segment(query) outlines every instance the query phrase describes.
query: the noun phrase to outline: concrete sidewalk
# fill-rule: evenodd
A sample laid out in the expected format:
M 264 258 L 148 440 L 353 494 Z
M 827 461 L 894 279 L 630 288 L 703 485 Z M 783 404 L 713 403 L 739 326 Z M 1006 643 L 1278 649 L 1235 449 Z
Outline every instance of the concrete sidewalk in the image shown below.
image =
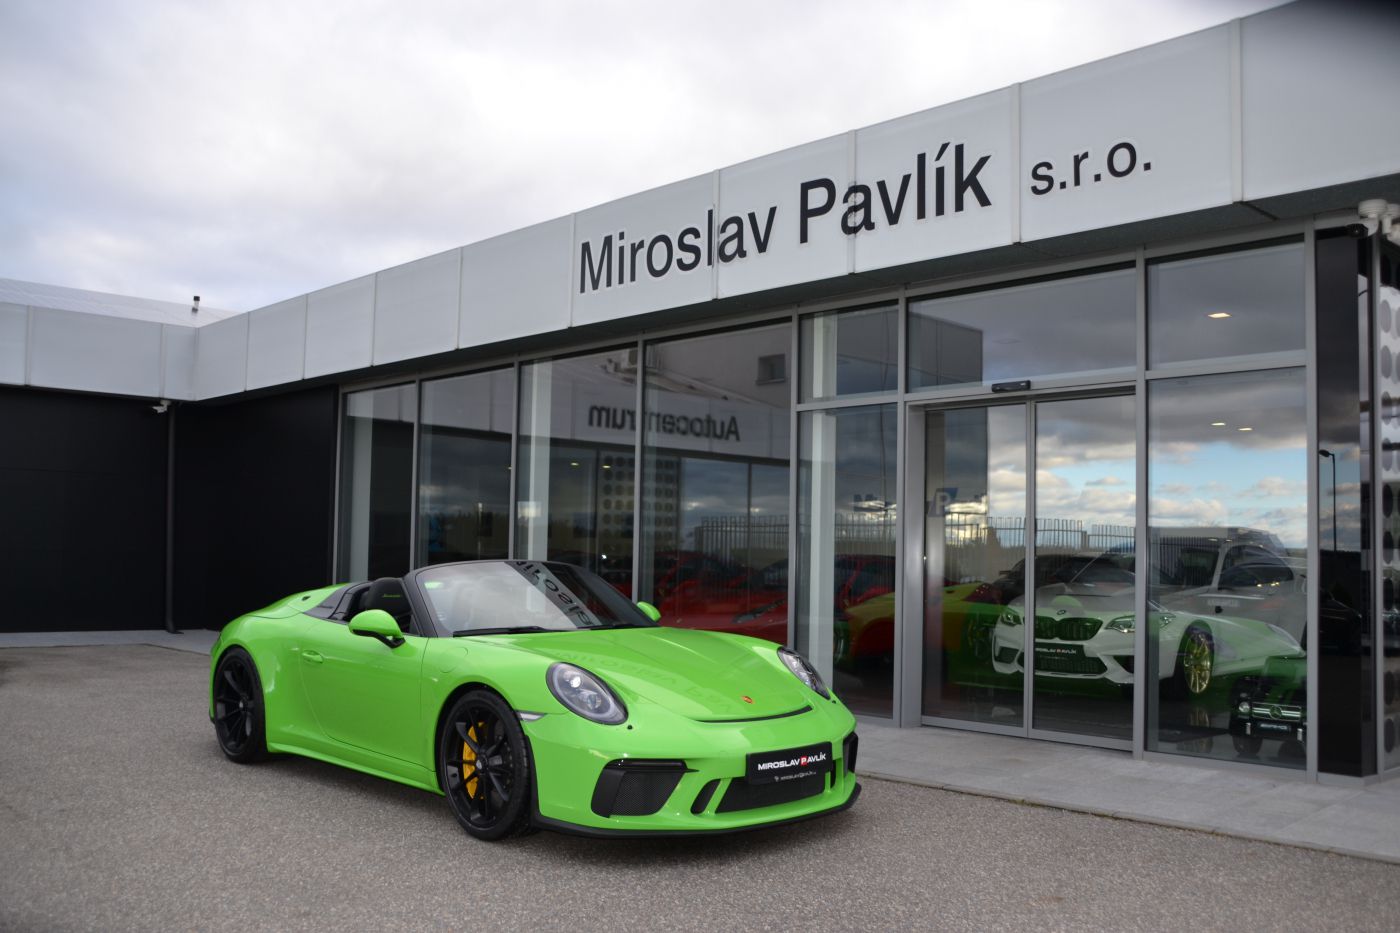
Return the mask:
M 862 723 L 858 770 L 862 774 L 966 793 L 1251 839 L 1300 846 L 1400 863 L 1400 779 L 1342 786 L 1307 782 L 1300 774 L 1262 775 L 1212 767 L 1209 763 L 1141 761 L 1124 752 L 931 727 L 909 730 Z
M 982 796 L 1378 859 L 1400 864 L 1400 779 L 1342 786 L 1309 783 L 1293 772 L 1274 776 L 1214 768 L 1207 763 L 1141 761 L 1124 752 L 929 727 L 907 730 L 863 723 L 858 770 L 865 775 Z M 121 645 L 150 645 L 207 655 L 218 633 L 192 629 L 181 634 L 153 631 L 0 634 L 0 649 Z

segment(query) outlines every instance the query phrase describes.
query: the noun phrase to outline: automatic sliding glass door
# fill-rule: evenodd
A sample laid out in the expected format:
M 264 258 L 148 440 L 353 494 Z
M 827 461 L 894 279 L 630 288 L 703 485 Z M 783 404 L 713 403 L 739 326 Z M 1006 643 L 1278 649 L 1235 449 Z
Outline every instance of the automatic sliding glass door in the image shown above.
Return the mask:
M 1135 552 L 1136 429 L 1132 395 L 930 410 L 925 414 L 924 611 L 923 715 L 932 719 L 962 721 L 1002 731 L 1070 736 L 1103 744 L 1125 744 L 1131 740 L 1135 645 Z

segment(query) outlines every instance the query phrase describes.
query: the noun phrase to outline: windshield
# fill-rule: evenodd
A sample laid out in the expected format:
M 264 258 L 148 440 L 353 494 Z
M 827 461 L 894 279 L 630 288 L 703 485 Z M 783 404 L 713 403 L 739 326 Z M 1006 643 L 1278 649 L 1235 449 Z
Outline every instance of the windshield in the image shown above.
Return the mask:
M 615 589 L 593 573 L 573 565 L 532 561 L 486 561 L 440 565 L 423 570 L 414 576 L 438 630 L 443 636 L 511 631 L 557 631 L 625 627 L 650 627 L 655 624 Z

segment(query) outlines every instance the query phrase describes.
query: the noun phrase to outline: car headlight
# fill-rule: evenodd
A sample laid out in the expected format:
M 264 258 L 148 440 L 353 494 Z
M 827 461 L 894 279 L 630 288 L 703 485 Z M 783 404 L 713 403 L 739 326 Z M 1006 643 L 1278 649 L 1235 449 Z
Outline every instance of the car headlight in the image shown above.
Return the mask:
M 547 684 L 551 692 L 560 703 L 573 712 L 587 719 L 603 724 L 620 724 L 627 719 L 627 711 L 624 705 L 600 678 L 577 666 L 561 662 L 552 665 L 547 672 Z
M 998 619 L 998 623 L 1005 626 L 1016 626 L 1021 624 L 1021 617 L 1014 609 L 1006 609 L 1000 615 Z
M 1247 700 L 1242 700 L 1237 707 L 1239 714 L 1243 716 L 1249 716 L 1252 710 L 1252 704 Z
M 809 688 L 824 698 L 830 698 L 830 693 L 816 669 L 804 658 L 799 654 L 786 648 L 779 648 L 778 653 L 780 658 L 790 671 Z
M 1113 619 L 1108 622 L 1106 628 L 1126 634 L 1132 634 L 1135 628 L 1135 618 L 1131 615 L 1125 615 Z

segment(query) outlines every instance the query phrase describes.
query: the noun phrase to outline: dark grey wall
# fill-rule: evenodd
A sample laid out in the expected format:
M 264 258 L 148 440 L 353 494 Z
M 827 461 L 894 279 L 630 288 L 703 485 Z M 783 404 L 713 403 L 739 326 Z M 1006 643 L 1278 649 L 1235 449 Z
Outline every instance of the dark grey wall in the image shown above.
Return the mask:
M 63 393 L 31 389 L 0 389 L 0 592 L 4 593 L 0 632 L 159 628 L 164 618 L 167 415 L 157 414 L 147 401 Z
M 175 475 L 175 621 L 180 628 L 218 628 L 235 617 L 293 593 L 331 583 L 332 516 L 338 395 L 334 385 L 232 404 L 183 406 L 177 411 Z

